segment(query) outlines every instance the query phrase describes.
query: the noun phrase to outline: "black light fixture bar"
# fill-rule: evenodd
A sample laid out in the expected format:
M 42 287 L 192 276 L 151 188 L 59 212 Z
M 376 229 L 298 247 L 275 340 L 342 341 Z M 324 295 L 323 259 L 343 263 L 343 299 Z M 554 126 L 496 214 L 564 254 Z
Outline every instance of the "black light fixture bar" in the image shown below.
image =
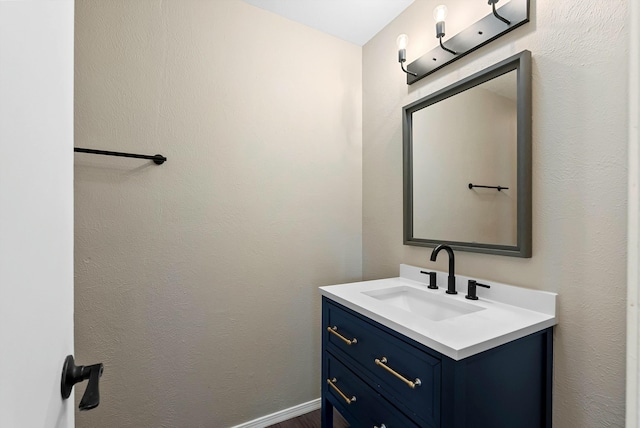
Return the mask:
M 446 40 L 446 45 L 449 50 L 456 52 L 455 56 L 438 46 L 408 65 L 407 84 L 410 85 L 481 47 L 503 35 L 521 26 L 529 21 L 530 0 L 512 0 L 497 9 L 500 19 L 492 12 L 454 36 Z M 496 8 L 494 3 L 491 8 Z
M 160 165 L 164 163 L 168 159 L 160 154 L 152 155 L 147 155 L 127 153 L 110 151 L 100 150 L 81 148 L 74 148 L 74 152 L 94 154 L 111 156 L 124 157 L 152 160 L 155 164 Z

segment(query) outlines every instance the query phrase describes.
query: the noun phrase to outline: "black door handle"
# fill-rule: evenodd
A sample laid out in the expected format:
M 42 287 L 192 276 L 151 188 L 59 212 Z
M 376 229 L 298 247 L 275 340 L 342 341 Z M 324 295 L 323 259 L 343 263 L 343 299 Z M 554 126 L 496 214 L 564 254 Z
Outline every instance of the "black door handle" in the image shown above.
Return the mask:
M 99 379 L 102 375 L 104 369 L 102 363 L 86 366 L 76 366 L 72 355 L 67 355 L 63 366 L 61 384 L 61 394 L 63 399 L 69 399 L 73 386 L 78 383 L 88 379 L 89 381 L 84 394 L 79 404 L 79 410 L 90 410 L 98 406 L 100 401 L 99 390 Z

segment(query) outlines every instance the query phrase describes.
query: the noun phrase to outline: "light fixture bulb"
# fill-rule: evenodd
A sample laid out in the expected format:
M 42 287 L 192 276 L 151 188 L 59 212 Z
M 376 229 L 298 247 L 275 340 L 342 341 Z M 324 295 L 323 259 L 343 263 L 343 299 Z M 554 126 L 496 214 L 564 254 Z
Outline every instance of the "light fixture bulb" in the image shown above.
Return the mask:
M 442 22 L 446 19 L 448 11 L 447 7 L 444 5 L 439 5 L 434 9 L 433 14 L 434 20 L 437 22 Z
M 400 34 L 397 38 L 396 42 L 397 42 L 398 49 L 406 49 L 406 48 L 408 44 L 408 36 L 405 34 Z

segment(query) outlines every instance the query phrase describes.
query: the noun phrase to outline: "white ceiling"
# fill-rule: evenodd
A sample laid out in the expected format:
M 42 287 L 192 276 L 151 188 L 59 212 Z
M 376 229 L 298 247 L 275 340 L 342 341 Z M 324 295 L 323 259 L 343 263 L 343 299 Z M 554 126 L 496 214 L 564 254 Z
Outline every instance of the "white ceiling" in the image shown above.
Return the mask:
M 415 0 L 243 0 L 248 3 L 332 35 L 355 44 L 362 46 L 411 4 Z

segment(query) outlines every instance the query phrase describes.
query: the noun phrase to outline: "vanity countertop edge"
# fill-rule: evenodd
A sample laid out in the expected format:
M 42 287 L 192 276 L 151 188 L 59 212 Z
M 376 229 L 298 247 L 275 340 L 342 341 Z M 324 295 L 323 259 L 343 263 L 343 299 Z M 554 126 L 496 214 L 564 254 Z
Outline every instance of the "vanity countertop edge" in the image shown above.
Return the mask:
M 424 268 L 401 264 L 399 277 L 365 281 L 319 287 L 321 295 L 455 360 L 460 360 L 556 325 L 556 293 L 530 289 L 460 275 L 456 275 L 458 295 L 445 295 L 447 272 L 437 271 L 437 283 L 440 288 L 436 290 L 427 289 L 427 276 L 420 273 Z M 487 309 L 438 321 L 434 321 L 377 300 L 363 293 L 392 286 L 401 286 L 414 288 L 426 292 L 444 296 L 451 301 L 475 305 Z M 478 291 L 479 300 L 473 301 L 465 299 L 467 280 L 475 279 L 492 287 Z

